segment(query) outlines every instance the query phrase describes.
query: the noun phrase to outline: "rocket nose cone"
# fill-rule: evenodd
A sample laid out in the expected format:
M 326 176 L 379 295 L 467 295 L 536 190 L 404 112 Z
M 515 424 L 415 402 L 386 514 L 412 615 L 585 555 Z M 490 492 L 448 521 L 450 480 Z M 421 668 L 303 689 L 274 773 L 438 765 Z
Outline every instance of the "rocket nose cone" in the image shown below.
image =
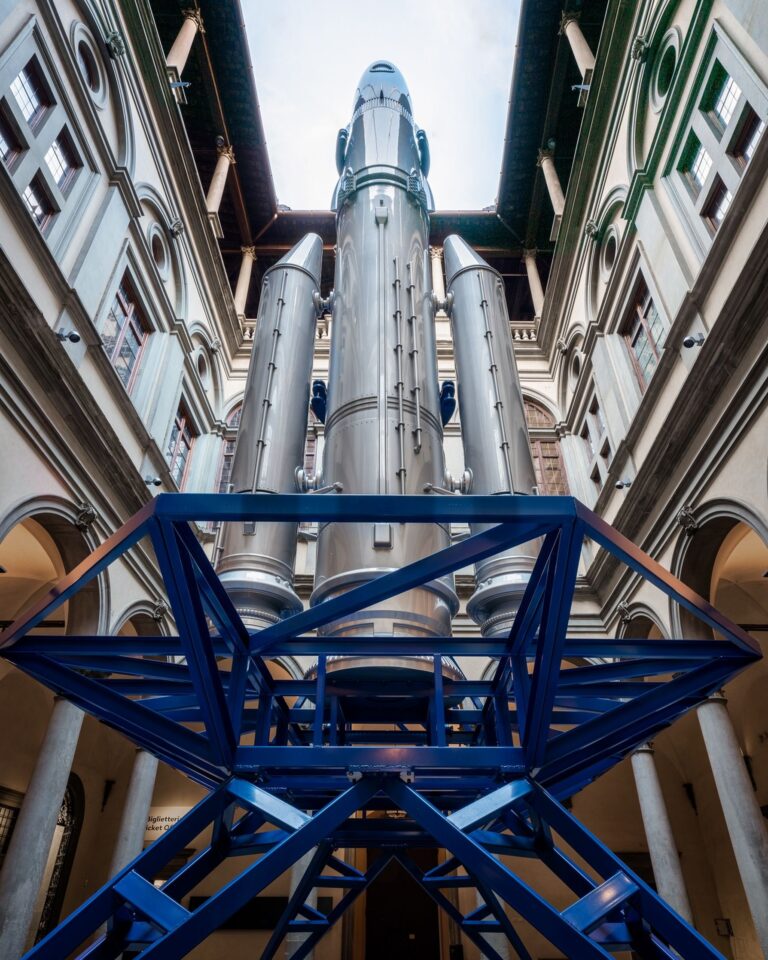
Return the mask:
M 310 233 L 305 236 L 286 254 L 278 262 L 275 267 L 290 265 L 301 267 L 311 274 L 319 286 L 320 282 L 323 248 L 322 239 L 316 234 Z
M 403 102 L 411 113 L 411 108 L 410 94 L 403 75 L 395 65 L 388 61 L 381 60 L 371 64 L 363 74 L 359 83 L 354 107 L 356 111 L 358 103 L 381 98 Z
M 446 280 L 449 287 L 455 275 L 464 268 L 473 266 L 489 268 L 488 264 L 458 235 L 451 235 L 444 241 L 443 252 Z

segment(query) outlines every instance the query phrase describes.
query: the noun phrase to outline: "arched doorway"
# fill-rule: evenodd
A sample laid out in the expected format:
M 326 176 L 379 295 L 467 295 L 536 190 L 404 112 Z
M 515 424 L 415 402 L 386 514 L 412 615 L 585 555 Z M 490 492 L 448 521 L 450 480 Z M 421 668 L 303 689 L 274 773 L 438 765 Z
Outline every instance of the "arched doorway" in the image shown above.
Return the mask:
M 12 890 L 19 872 L 26 869 L 38 896 L 26 898 L 24 904 L 13 904 L 19 932 L 27 937 L 27 949 L 57 924 L 62 909 L 84 813 L 84 789 L 78 777 L 70 772 L 72 755 L 58 756 L 60 773 L 55 790 L 45 790 L 45 775 L 38 781 L 33 802 L 29 779 L 37 774 L 40 746 L 52 727 L 47 710 L 50 695 L 6 664 L 2 671 L 5 740 L 0 759 L 0 816 L 5 825 L 0 838 L 0 851 Z M 84 510 L 54 502 L 39 506 L 28 504 L 0 525 L 0 621 L 8 624 L 46 594 L 69 571 L 87 557 L 95 544 L 88 539 L 89 519 Z M 38 624 L 35 632 L 49 634 L 94 634 L 105 627 L 101 598 L 106 589 L 106 576 L 101 575 Z M 53 806 L 43 831 L 35 827 L 37 813 L 44 798 Z M 80 719 L 74 709 L 59 725 L 72 723 L 72 751 L 76 742 Z M 29 855 L 32 834 L 39 840 L 34 856 Z M 24 809 L 34 809 L 36 815 L 18 819 Z M 34 701 L 38 708 L 30 714 L 26 701 Z
M 59 923 L 68 880 L 72 867 L 85 812 L 85 797 L 82 782 L 76 774 L 71 773 L 65 794 L 60 808 L 53 842 L 51 846 L 43 882 L 41 886 L 35 913 L 40 915 L 34 942 L 38 942 Z

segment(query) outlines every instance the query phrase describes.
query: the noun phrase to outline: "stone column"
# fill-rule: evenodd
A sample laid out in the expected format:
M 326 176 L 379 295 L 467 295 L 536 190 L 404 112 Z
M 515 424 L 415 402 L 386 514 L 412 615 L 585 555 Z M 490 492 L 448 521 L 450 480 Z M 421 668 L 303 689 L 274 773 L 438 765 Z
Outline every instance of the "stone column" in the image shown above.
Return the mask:
M 175 40 L 166 58 L 166 66 L 180 77 L 186 64 L 197 33 L 203 31 L 202 17 L 199 11 L 194 9 L 188 9 L 183 11 L 184 20 Z
M 553 154 L 552 150 L 539 150 L 538 165 L 541 167 L 553 209 L 557 217 L 561 217 L 563 213 L 565 204 L 565 199 L 560 182 L 553 160 Z
M 544 304 L 544 293 L 536 261 L 536 251 L 532 249 L 523 251 L 523 257 L 534 307 L 535 318 L 538 319 L 542 316 Z
M 234 295 L 234 300 L 236 312 L 241 321 L 245 319 L 245 310 L 250 284 L 253 265 L 256 260 L 255 250 L 255 246 L 243 246 L 241 249 L 242 257 L 241 264 Z
M 219 238 L 224 237 L 218 215 L 230 166 L 234 163 L 234 152 L 232 147 L 221 142 L 217 146 L 218 158 L 207 194 L 206 203 L 209 220 L 214 230 L 215 235 Z
M 40 887 L 54 835 L 60 809 L 63 800 L 84 715 L 79 709 L 64 699 L 56 699 L 51 717 L 8 849 L 0 877 L 0 960 L 19 960 L 27 942 Z
M 768 831 L 751 783 L 737 738 L 726 707 L 726 698 L 718 693 L 699 707 L 697 713 L 728 832 L 761 949 L 768 958 Z
M 575 12 L 569 12 L 562 15 L 560 27 L 560 33 L 566 36 L 585 84 L 589 84 L 595 65 L 595 58 L 579 26 L 579 14 Z
M 694 922 L 678 854 L 653 755 L 651 743 L 642 746 L 630 757 L 647 841 L 657 887 L 660 896 L 682 917 L 689 923 Z
M 316 851 L 314 847 L 295 863 L 291 871 L 290 881 L 289 898 L 293 895 L 304 876 Z M 288 933 L 285 938 L 285 960 L 290 960 L 299 947 L 305 940 L 309 934 L 301 932 Z M 313 888 L 304 902 L 315 908 L 317 904 L 317 889 Z M 314 951 L 310 951 L 306 956 L 308 960 L 313 960 Z
M 430 247 L 430 251 L 433 291 L 437 300 L 444 300 L 446 296 L 444 275 L 442 263 L 442 248 Z
M 141 853 L 143 849 L 148 815 L 153 795 L 158 765 L 158 759 L 146 750 L 137 749 L 126 797 L 121 821 L 109 871 L 110 879 Z

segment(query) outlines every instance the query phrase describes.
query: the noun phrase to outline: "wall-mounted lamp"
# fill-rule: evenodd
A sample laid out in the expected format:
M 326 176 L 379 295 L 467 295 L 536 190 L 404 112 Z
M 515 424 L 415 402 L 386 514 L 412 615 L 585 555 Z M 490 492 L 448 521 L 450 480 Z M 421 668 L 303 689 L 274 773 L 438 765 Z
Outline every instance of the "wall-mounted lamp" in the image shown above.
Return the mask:
M 629 488 L 632 484 L 632 480 L 629 478 L 622 478 L 615 483 L 615 489 L 622 489 Z
M 80 342 L 81 338 L 79 334 L 73 330 L 66 331 L 62 326 L 56 333 L 57 338 L 61 341 L 68 341 L 72 343 L 76 343 Z
M 160 477 L 154 476 L 144 476 L 144 482 L 149 486 L 162 486 L 162 481 Z
M 701 347 L 705 341 L 706 338 L 704 334 L 700 332 L 695 335 L 690 335 L 684 338 L 682 342 L 684 347 L 689 348 L 696 346 Z

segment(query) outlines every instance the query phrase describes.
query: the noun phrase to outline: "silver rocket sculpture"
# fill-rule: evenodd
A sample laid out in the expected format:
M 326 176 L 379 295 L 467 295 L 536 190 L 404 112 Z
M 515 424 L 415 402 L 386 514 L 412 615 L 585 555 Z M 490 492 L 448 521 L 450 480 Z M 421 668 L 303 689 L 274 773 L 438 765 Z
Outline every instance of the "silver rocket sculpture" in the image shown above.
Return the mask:
M 344 494 L 423 494 L 427 486 L 444 487 L 445 479 L 428 242 L 432 199 L 426 176 L 430 164 L 426 136 L 414 123 L 410 94 L 401 73 L 388 61 L 372 63 L 359 82 L 349 126 L 339 132 L 336 155 L 339 178 L 332 203 L 337 215 L 337 243 L 330 364 L 322 471 L 322 484 L 342 483 Z M 319 531 L 313 605 L 449 545 L 450 531 L 439 524 L 329 524 Z M 447 636 L 458 604 L 451 579 L 442 579 L 329 625 L 325 630 L 336 635 L 404 634 L 418 636 Z M 354 668 L 347 659 L 328 663 L 328 671 Z M 409 668 L 422 666 L 414 660 Z
M 339 178 L 332 203 L 338 220 L 329 381 L 323 398 L 325 433 L 321 470 L 311 478 L 302 471 L 317 313 L 320 306 L 321 239 L 310 233 L 265 275 L 232 475 L 235 492 L 338 491 L 326 494 L 447 494 L 458 489 L 485 494 L 531 494 L 535 481 L 501 278 L 458 236 L 447 239 L 444 250 L 458 379 L 466 473 L 464 483 L 456 484 L 445 469 L 434 321 L 435 307 L 428 244 L 432 196 L 427 180 L 430 156 L 426 135 L 414 122 L 410 95 L 401 73 L 388 61 L 372 63 L 360 80 L 349 125 L 338 133 L 336 156 Z M 309 603 L 317 604 L 450 545 L 450 529 L 436 523 L 369 523 L 329 523 L 319 529 L 314 588 Z M 297 525 L 230 523 L 223 532 L 216 559 L 220 577 L 249 629 L 257 630 L 302 608 L 293 586 Z M 451 578 L 442 578 L 320 628 L 327 635 L 449 636 L 458 601 Z M 508 633 L 535 558 L 536 544 L 523 546 L 477 565 L 477 588 L 467 608 L 486 636 Z M 327 658 L 327 671 L 351 679 L 433 671 L 432 659 L 409 655 L 387 662 L 346 657 Z M 446 658 L 444 672 L 460 676 L 459 668 Z

